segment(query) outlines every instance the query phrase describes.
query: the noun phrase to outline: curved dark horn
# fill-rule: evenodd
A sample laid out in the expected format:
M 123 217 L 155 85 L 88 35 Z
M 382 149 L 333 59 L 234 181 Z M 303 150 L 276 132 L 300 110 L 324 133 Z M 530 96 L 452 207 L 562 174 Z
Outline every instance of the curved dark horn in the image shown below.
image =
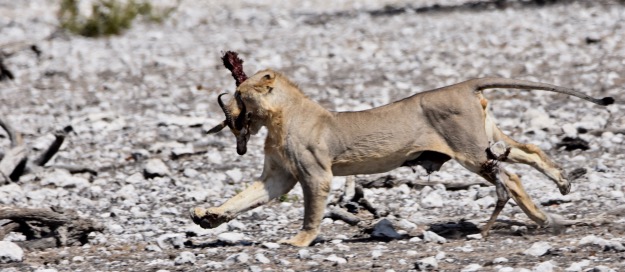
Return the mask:
M 243 102 L 239 92 L 237 92 L 236 94 L 235 92 L 235 97 L 237 104 L 241 111 L 240 112 L 235 121 L 235 127 L 237 130 L 241 130 L 244 126 L 246 122 L 246 115 L 247 113 L 245 104 Z
M 218 103 L 222 109 L 226 117 L 226 120 L 224 121 L 231 129 L 233 124 L 232 120 L 232 117 L 230 112 L 227 108 L 223 102 L 221 98 L 222 96 L 227 94 L 228 93 L 223 93 L 218 96 Z

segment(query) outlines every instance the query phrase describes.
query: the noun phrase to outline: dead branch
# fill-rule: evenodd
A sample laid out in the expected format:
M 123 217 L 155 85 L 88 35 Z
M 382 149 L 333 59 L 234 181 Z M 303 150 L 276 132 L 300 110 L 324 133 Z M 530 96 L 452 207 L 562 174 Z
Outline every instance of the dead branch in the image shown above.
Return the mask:
M 11 232 L 15 232 L 16 231 L 20 228 L 20 224 L 17 224 L 19 223 L 9 221 L 8 223 L 4 224 L 0 227 L 0 240 L 2 240 L 5 236 Z
M 61 130 L 60 130 L 55 133 L 55 139 L 45 152 L 41 154 L 39 158 L 34 161 L 35 165 L 40 166 L 44 166 L 58 151 L 63 143 L 65 138 L 73 129 L 71 126 L 67 126 Z
M 2 184 L 19 179 L 24 169 L 26 163 L 27 157 L 27 153 L 25 148 L 23 145 L 12 148 L 8 151 L 0 161 L 0 184 Z
M 0 119 L 0 127 L 2 127 L 6 132 L 8 137 L 11 144 L 11 148 L 12 148 L 18 145 L 21 145 L 22 142 L 21 137 L 18 133 L 16 133 L 10 125 L 1 118 Z
M 0 239 L 10 232 L 21 232 L 26 236 L 27 240 L 22 242 L 18 242 L 22 247 L 30 249 L 41 249 L 53 247 L 80 245 L 85 244 L 88 240 L 88 233 L 95 231 L 101 231 L 104 229 L 102 225 L 91 220 L 79 217 L 77 212 L 72 210 L 55 210 L 28 208 L 20 208 L 4 206 L 0 208 L 0 219 L 7 219 L 11 221 L 0 228 Z
M 12 80 L 14 79 L 14 75 L 13 74 L 4 63 L 4 59 L 2 55 L 0 55 L 0 81 L 7 80 Z
M 328 210 L 324 216 L 326 218 L 330 218 L 334 220 L 341 220 L 348 224 L 353 226 L 358 224 L 359 223 L 361 219 L 357 216 L 350 213 L 342 209 L 341 209 L 334 207 L 329 207 Z
M 87 173 L 92 174 L 90 175 L 96 176 L 98 175 L 98 171 L 94 169 L 83 166 L 69 165 L 59 164 L 56 164 L 48 166 L 50 168 L 67 170 L 70 174 Z M 100 171 L 106 170 L 109 167 L 105 167 L 102 169 L 101 167 Z
M 338 206 L 347 210 L 347 211 L 339 209 L 334 206 L 330 207 L 328 212 L 325 217 L 331 218 L 335 220 L 342 220 L 351 225 L 357 224 L 360 220 L 358 217 L 349 213 L 358 213 L 361 207 L 362 208 L 368 211 L 376 218 L 384 217 L 389 214 L 386 210 L 376 207 L 364 197 L 363 187 L 359 184 L 356 184 L 355 177 L 351 176 L 346 179 L 346 181 L 343 194 L 339 197 Z
M 36 172 L 40 170 L 58 152 L 68 134 L 74 130 L 71 126 L 67 126 L 55 133 L 55 139 L 46 150 L 33 161 L 28 160 L 28 149 L 22 142 L 21 135 L 13 130 L 9 124 L 0 118 L 0 126 L 6 131 L 11 144 L 11 149 L 5 153 L 0 152 L 3 156 L 0 156 L 0 185 L 12 181 L 18 181 L 21 176 L 27 173 Z M 66 169 L 73 173 L 82 173 L 87 172 L 97 176 L 97 171 L 87 167 L 79 166 L 56 165 L 51 167 Z

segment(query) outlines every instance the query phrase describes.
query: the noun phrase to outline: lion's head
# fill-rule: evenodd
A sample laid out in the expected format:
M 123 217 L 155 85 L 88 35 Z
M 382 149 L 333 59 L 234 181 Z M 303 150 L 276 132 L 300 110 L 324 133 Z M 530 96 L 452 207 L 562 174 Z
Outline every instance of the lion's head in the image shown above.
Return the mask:
M 227 126 L 235 136 L 237 140 L 237 154 L 244 155 L 247 150 L 247 143 L 251 134 L 256 134 L 261 127 L 265 125 L 265 121 L 276 106 L 286 101 L 285 96 L 283 91 L 276 92 L 275 90 L 284 89 L 283 78 L 280 74 L 270 69 L 266 69 L 259 72 L 247 79 L 238 86 L 234 96 L 227 104 L 222 101 L 222 97 L 225 93 L 219 95 L 218 102 L 224 113 L 226 118 L 221 123 L 209 130 L 209 133 L 215 133 L 220 131 Z M 288 85 L 293 85 L 287 80 Z

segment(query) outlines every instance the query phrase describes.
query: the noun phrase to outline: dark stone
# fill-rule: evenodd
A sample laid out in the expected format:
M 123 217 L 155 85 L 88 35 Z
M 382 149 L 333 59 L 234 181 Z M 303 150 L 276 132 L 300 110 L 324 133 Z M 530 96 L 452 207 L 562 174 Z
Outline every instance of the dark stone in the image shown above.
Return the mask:
M 403 238 L 394 228 L 392 223 L 387 219 L 382 219 L 375 224 L 372 229 L 371 234 L 371 239 L 385 241 L 389 241 Z

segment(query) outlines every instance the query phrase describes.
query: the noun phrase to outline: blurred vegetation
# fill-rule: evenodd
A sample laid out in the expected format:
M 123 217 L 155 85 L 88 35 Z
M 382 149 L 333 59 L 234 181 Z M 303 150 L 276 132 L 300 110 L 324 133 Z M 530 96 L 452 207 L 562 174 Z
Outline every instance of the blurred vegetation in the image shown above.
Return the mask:
M 175 7 L 155 9 L 148 1 L 137 2 L 133 0 L 124 1 L 112 0 L 94 0 L 91 7 L 93 11 L 89 17 L 80 14 L 78 6 L 80 0 L 61 0 L 59 13 L 58 15 L 61 27 L 77 34 L 88 37 L 95 37 L 121 34 L 124 30 L 129 29 L 136 18 L 140 16 L 151 22 L 162 23 L 175 9 Z
M 291 195 L 285 194 L 281 196 L 278 199 L 279 202 L 295 202 L 299 201 L 299 197 L 296 195 Z

